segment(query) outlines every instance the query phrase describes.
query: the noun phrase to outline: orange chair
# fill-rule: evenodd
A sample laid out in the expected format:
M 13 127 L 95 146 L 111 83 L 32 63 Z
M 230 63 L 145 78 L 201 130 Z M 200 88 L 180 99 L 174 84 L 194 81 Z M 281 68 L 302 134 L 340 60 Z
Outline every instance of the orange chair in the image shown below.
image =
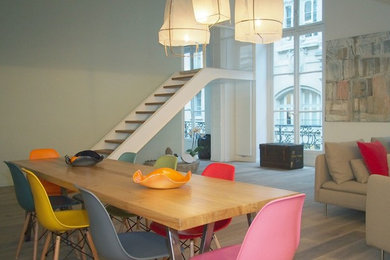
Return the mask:
M 30 152 L 29 160 L 46 159 L 59 158 L 60 156 L 58 152 L 54 149 L 50 148 L 45 148 L 41 149 L 35 149 Z M 40 180 L 46 191 L 49 196 L 52 195 L 57 195 L 55 196 L 61 195 L 65 195 L 63 194 L 64 192 L 62 191 L 69 192 L 74 192 L 72 191 L 68 191 L 57 185 L 47 181 L 40 178 Z

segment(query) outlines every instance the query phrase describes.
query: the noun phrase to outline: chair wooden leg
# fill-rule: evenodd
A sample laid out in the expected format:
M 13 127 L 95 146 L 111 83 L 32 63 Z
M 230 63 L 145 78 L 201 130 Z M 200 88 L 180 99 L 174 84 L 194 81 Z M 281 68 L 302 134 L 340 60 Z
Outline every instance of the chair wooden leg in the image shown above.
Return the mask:
M 85 260 L 88 258 L 86 257 L 85 244 L 81 249 L 81 256 L 83 260 Z M 81 230 L 78 232 L 79 236 L 79 242 L 80 240 L 82 244 L 83 240 L 82 242 L 83 238 L 83 235 Z
M 131 227 L 129 223 L 127 218 L 125 217 L 122 218 L 122 223 L 126 228 L 126 230 L 131 230 L 132 232 Z
M 221 248 L 220 242 L 219 241 L 215 233 L 213 235 L 213 239 L 215 243 L 216 247 L 217 248 Z
M 60 242 L 61 238 L 58 234 L 56 237 L 55 246 L 54 254 L 53 259 L 54 260 L 58 260 L 59 258 Z
M 140 218 L 138 215 L 136 218 L 136 229 L 139 230 L 140 230 Z
M 385 250 L 381 249 L 381 260 L 384 260 L 384 251 Z
M 149 228 L 149 223 L 148 219 L 145 218 L 145 224 L 146 228 L 150 229 Z
M 326 202 L 324 205 L 324 214 L 326 218 L 328 215 L 328 205 Z
M 18 259 L 25 236 L 25 233 L 27 229 L 29 222 L 31 218 L 31 212 L 28 212 L 25 218 L 25 219 L 21 235 L 20 236 L 20 237 L 16 252 L 16 259 Z
M 194 255 L 194 240 L 192 239 L 190 239 L 190 257 L 191 259 Z
M 36 260 L 38 248 L 38 240 L 39 226 L 38 221 L 39 220 L 35 219 L 34 236 L 34 241 L 33 256 L 33 260 Z
M 49 246 L 50 240 L 51 242 L 52 232 L 48 231 L 50 232 L 47 232 L 47 235 L 45 241 L 44 246 L 42 251 L 41 260 L 45 260 L 46 258 L 46 254 Z
M 99 259 L 97 251 L 95 246 L 94 245 L 92 238 L 92 237 L 89 232 L 90 231 L 86 231 L 87 240 L 89 245 L 91 249 L 92 254 L 94 258 L 94 260 L 98 260 Z

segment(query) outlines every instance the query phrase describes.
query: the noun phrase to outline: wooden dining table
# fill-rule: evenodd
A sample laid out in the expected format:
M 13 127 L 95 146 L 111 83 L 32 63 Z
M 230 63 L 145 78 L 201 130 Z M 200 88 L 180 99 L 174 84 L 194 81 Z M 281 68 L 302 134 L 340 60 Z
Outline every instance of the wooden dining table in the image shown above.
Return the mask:
M 56 159 L 28 160 L 12 161 L 18 166 L 31 170 L 39 177 L 68 189 L 77 190 L 74 185 L 78 185 L 91 191 L 104 202 L 164 225 L 167 229 L 170 251 L 172 259 L 182 259 L 178 231 L 198 226 L 204 225 L 204 231 L 201 244 L 201 253 L 209 250 L 215 221 L 247 214 L 249 223 L 251 214 L 258 211 L 268 202 L 280 198 L 298 194 L 298 192 L 247 183 L 235 182 L 193 174 L 190 181 L 181 187 L 173 189 L 151 189 L 132 182 L 132 176 L 135 171 L 141 170 L 144 175 L 153 171 L 154 167 L 108 159 L 106 159 L 96 165 L 87 167 L 73 167 L 66 164 L 63 158 Z

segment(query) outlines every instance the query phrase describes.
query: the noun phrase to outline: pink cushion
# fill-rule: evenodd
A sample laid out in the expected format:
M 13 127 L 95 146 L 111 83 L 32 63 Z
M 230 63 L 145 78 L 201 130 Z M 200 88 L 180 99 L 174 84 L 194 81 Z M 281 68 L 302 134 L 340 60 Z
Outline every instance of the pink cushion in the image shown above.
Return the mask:
M 387 153 L 385 147 L 378 141 L 374 141 L 376 142 L 367 143 L 361 142 L 357 142 L 359 148 L 365 163 L 371 175 L 372 174 L 377 174 L 381 175 L 388 176 L 388 172 Z

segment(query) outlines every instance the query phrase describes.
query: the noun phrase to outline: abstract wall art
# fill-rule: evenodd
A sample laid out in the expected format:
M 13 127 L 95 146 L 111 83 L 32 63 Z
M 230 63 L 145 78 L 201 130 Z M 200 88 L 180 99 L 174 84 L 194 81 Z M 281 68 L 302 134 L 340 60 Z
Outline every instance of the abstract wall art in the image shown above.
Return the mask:
M 325 121 L 332 122 L 336 121 L 351 122 L 390 122 L 390 32 L 382 32 L 341 39 L 326 41 L 326 75 L 325 98 Z

